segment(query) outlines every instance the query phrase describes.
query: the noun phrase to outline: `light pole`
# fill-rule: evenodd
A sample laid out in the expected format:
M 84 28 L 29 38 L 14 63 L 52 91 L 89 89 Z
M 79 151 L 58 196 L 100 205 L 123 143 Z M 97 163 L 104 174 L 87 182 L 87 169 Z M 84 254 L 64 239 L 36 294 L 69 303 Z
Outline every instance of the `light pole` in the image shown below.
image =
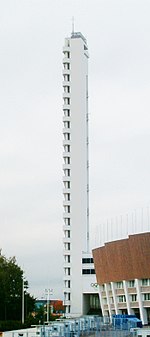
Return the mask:
M 24 277 L 22 280 L 22 324 L 24 324 Z
M 50 294 L 52 294 L 53 290 L 54 289 L 45 289 L 45 292 L 47 296 L 47 324 L 49 321 L 49 316 L 50 302 Z
M 24 324 L 24 320 L 25 314 L 24 310 L 25 308 L 25 289 L 29 288 L 28 287 L 28 282 L 24 280 L 24 276 L 23 275 L 22 282 L 22 324 Z

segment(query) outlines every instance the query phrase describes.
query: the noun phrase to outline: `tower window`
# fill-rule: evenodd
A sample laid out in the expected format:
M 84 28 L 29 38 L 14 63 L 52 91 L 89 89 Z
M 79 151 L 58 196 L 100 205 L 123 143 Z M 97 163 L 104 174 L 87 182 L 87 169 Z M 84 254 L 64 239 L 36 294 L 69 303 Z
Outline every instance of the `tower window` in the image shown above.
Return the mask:
M 65 245 L 64 245 L 66 250 L 70 250 L 70 243 L 65 243 Z
M 64 74 L 64 81 L 66 82 L 70 82 L 70 75 L 68 74 Z
M 70 140 L 70 133 L 64 133 L 64 140 Z
M 70 176 L 70 171 L 72 170 L 68 169 L 65 169 L 64 172 L 65 176 L 68 177 Z
M 70 93 L 70 86 L 64 86 L 64 92 L 66 93 Z
M 70 121 L 65 121 L 64 124 L 64 128 L 70 128 Z
M 66 226 L 70 226 L 70 218 L 65 218 L 64 221 Z M 69 235 L 71 234 L 67 234 Z M 69 237 L 70 236 L 68 236 L 68 237 Z
M 64 81 L 67 82 L 65 81 L 69 82 L 70 80 L 70 75 L 68 74 L 64 74 Z
M 64 186 L 66 189 L 70 189 L 70 181 L 64 181 Z
M 68 276 L 70 275 L 70 268 L 65 268 L 65 275 Z
M 70 201 L 70 193 L 66 193 L 64 194 L 65 200 L 66 201 Z
M 70 145 L 65 145 L 64 148 L 65 152 L 70 152 Z
M 64 104 L 69 105 L 70 105 L 70 98 L 69 97 L 65 97 L 64 100 Z
M 65 238 L 70 238 L 70 231 L 66 230 L 65 233 Z
M 64 164 L 70 164 L 70 157 L 64 157 Z
M 70 110 L 68 109 L 64 109 L 64 116 L 66 117 L 70 117 Z
M 70 52 L 69 51 L 65 51 L 64 54 L 66 58 L 70 58 Z
M 64 208 L 65 212 L 70 213 L 70 206 L 66 206 L 65 204 Z
M 70 64 L 68 63 L 64 63 L 64 68 L 65 70 L 69 70 L 70 68 Z

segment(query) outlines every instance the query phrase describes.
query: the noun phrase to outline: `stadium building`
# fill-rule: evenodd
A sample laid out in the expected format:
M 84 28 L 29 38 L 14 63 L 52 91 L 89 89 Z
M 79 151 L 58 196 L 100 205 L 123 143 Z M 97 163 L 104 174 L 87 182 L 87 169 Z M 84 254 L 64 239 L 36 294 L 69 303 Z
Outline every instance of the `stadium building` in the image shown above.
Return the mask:
M 134 314 L 141 319 L 143 324 L 145 325 L 150 323 L 150 269 L 149 265 L 150 257 L 150 232 L 137 233 L 130 235 L 127 238 L 105 243 L 103 246 L 93 249 L 93 255 L 96 274 L 102 311 L 103 316 L 108 316 L 112 317 L 113 314 L 127 314 L 131 315 Z

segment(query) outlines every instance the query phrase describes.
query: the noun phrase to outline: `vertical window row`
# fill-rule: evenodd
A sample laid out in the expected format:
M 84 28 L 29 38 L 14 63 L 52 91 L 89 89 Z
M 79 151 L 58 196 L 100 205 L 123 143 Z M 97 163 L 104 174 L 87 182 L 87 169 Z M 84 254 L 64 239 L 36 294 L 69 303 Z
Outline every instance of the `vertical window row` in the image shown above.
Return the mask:
M 70 108 L 71 101 L 70 96 L 71 91 L 70 84 L 70 51 L 68 50 L 64 50 L 64 55 L 63 68 L 64 66 L 63 77 L 64 82 L 63 85 L 63 92 L 64 90 L 63 97 L 64 105 L 63 112 L 64 116 L 63 118 L 64 128 L 63 132 L 64 142 L 64 153 L 63 157 L 64 163 L 66 165 L 70 165 L 70 160 L 71 145 L 70 147 L 71 134 L 69 129 L 71 128 L 70 115 L 71 115 Z M 64 191 L 64 210 L 65 214 L 64 219 L 64 223 L 66 226 L 70 226 L 70 220 L 71 222 L 70 215 L 71 210 L 70 207 L 70 202 L 71 196 L 70 192 L 66 191 L 65 193 Z M 64 236 L 66 240 L 66 242 L 64 242 L 64 248 L 66 251 L 66 255 L 64 255 L 65 264 L 66 263 L 70 263 L 70 250 L 71 245 L 68 239 L 70 239 L 71 233 L 70 229 L 65 229 L 64 232 Z M 64 174 L 66 178 L 70 177 L 71 173 L 70 167 L 65 166 L 64 168 Z M 71 275 L 71 268 L 69 267 L 65 267 L 64 272 L 66 276 L 67 277 Z M 65 288 L 70 289 L 71 285 L 71 281 L 66 279 L 64 282 Z M 64 185 L 64 188 L 68 190 L 70 189 L 70 181 L 63 181 Z M 70 301 L 70 292 L 66 291 L 64 295 L 65 295 L 65 300 Z M 68 39 L 67 38 L 65 44 L 67 48 L 66 49 L 70 46 L 70 40 Z M 70 305 L 67 305 L 66 309 L 69 314 L 70 312 Z

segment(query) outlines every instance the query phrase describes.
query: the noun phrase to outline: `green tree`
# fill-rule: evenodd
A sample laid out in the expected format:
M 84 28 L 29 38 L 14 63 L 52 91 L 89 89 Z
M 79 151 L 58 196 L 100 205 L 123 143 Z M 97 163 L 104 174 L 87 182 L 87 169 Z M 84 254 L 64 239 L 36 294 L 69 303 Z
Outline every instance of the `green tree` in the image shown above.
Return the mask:
M 22 312 L 22 304 L 23 282 L 23 270 L 18 266 L 16 262 L 16 258 L 14 257 L 8 259 L 4 256 L 0 255 L 0 320 L 20 320 L 21 322 Z M 26 317 L 34 310 L 35 300 L 29 293 L 26 293 L 27 298 L 25 311 Z M 28 287 L 28 283 L 26 280 L 26 284 Z
M 44 322 L 46 319 L 45 310 L 44 305 L 42 305 L 38 308 L 36 308 L 35 316 L 35 320 L 36 324 L 44 324 Z

